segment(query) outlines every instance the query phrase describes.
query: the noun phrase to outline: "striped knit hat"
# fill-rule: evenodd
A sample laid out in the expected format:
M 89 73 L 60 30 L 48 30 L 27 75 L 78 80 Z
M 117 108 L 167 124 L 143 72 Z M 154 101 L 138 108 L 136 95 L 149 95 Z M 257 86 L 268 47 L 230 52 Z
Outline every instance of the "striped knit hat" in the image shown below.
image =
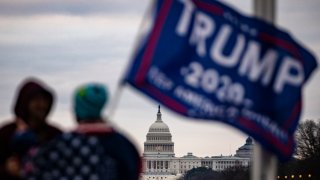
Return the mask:
M 75 113 L 77 120 L 81 122 L 85 121 L 89 121 L 101 119 L 101 113 L 103 109 L 104 106 L 108 100 L 108 96 L 107 89 L 103 86 L 105 85 L 94 83 L 90 83 L 92 84 L 87 84 L 77 89 L 74 96 L 74 107 Z

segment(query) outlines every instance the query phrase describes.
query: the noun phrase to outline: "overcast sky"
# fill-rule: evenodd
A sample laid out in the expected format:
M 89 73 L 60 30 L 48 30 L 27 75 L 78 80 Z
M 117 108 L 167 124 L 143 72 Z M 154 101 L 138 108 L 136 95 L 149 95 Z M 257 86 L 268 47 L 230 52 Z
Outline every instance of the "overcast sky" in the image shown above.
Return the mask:
M 54 89 L 57 97 L 54 109 L 50 115 L 50 122 L 66 130 L 70 130 L 75 127 L 71 107 L 71 99 L 73 91 L 77 86 L 87 82 L 100 82 L 108 85 L 110 92 L 114 94 L 118 82 L 129 61 L 138 29 L 144 13 L 147 8 L 149 1 L 145 0 L 109 0 L 101 1 L 71 0 L 67 1 L 61 0 L 50 1 L 44 0 L 0 0 L 0 7 L 0 106 L 0 125 L 13 119 L 12 107 L 17 87 L 22 80 L 30 76 L 38 77 Z M 169 127 L 175 143 L 175 151 L 177 156 L 181 156 L 191 151 L 197 156 L 227 155 L 234 154 L 236 149 L 243 144 L 247 136 L 234 128 L 216 122 L 194 121 L 181 117 L 162 107 L 163 120 Z M 320 57 L 320 24 L 319 19 L 320 0 L 279 0 L 277 11 L 277 24 L 292 34 L 297 40 L 314 53 L 315 57 Z M 125 88 L 112 120 L 117 127 L 128 135 L 134 141 L 141 152 L 143 151 L 143 143 L 149 127 L 156 119 L 157 103 L 145 97 L 131 88 Z M 319 109 L 320 105 L 320 75 L 317 70 L 306 85 L 304 91 L 304 107 L 301 119 L 319 119 L 320 115 Z M 228 0 L 224 1 L 248 16 L 252 14 L 252 6 L 251 1 Z

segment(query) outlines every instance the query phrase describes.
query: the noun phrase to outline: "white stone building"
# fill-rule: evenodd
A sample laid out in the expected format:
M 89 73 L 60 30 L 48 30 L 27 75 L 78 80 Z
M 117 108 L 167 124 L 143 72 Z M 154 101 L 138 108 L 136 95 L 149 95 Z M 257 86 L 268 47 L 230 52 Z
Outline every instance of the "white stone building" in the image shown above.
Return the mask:
M 175 157 L 174 148 L 174 143 L 168 126 L 162 120 L 160 109 L 160 105 L 157 114 L 157 119 L 150 127 L 148 132 L 146 136 L 146 142 L 144 143 L 143 162 L 143 170 L 142 179 L 147 180 L 168 180 L 177 179 L 185 173 L 190 170 L 194 168 L 201 167 L 205 167 L 213 169 L 215 171 L 221 171 L 231 167 L 240 166 L 249 166 L 251 159 L 250 159 L 252 152 L 253 143 L 251 138 L 248 138 L 245 145 L 239 148 L 235 156 L 223 156 L 201 157 L 197 157 L 190 153 L 182 157 Z
M 248 137 L 245 144 L 239 148 L 238 149 L 236 152 L 236 155 L 234 156 L 241 157 L 247 157 L 249 158 L 253 156 L 253 141 L 251 137 Z

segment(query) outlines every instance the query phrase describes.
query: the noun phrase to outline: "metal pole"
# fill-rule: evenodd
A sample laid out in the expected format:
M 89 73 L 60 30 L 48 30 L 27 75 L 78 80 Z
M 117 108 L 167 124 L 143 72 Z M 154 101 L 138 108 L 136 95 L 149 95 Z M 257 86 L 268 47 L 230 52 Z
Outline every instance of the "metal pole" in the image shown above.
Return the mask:
M 124 73 L 128 72 L 129 66 L 131 65 L 129 62 L 129 64 L 125 70 L 121 78 L 120 77 L 120 82 L 118 82 L 115 93 L 112 99 L 108 108 L 107 115 L 107 120 L 112 120 L 113 118 L 122 94 L 121 94 L 123 90 L 125 85 L 122 81 L 123 81 L 123 77 L 127 74 Z M 141 33 L 141 31 L 146 30 L 143 28 L 147 28 L 144 26 L 152 26 L 150 25 L 152 21 L 152 20 L 149 18 L 153 16 L 151 15 L 152 9 L 155 5 L 155 1 L 151 1 L 145 13 L 144 13 L 142 21 L 139 27 L 139 32 Z M 135 39 L 135 42 L 134 49 L 131 53 L 130 57 L 132 57 L 138 47 L 139 42 L 141 34 Z
M 124 86 L 123 84 L 118 84 L 114 95 L 112 99 L 111 97 L 111 101 L 109 107 L 108 106 L 107 119 L 106 118 L 107 122 L 109 120 L 113 120 L 115 111 L 116 110 L 121 97 Z
M 253 159 L 253 163 L 251 167 L 251 180 L 274 180 L 276 179 L 277 165 L 277 160 L 275 156 L 262 148 L 260 144 L 255 144 L 254 146 Z
M 255 143 L 254 147 L 253 158 L 253 163 L 251 169 L 251 180 L 276 180 L 277 164 L 277 160 L 275 156 L 276 155 L 271 154 L 263 149 L 260 144 L 256 143 Z M 275 24 L 275 17 L 276 0 L 254 0 L 254 12 L 255 16 L 264 20 L 270 23 Z
M 254 14 L 255 16 L 265 20 L 273 24 L 275 23 L 276 12 L 275 7 L 276 9 L 276 0 L 254 0 Z

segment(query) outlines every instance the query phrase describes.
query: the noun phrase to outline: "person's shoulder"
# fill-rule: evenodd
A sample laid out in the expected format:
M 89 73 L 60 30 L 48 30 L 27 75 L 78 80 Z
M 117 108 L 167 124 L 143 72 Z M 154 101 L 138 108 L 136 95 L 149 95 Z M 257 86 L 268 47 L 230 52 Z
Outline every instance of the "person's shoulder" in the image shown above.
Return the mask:
M 42 132 L 46 132 L 45 133 L 42 143 L 41 141 L 40 144 L 45 143 L 45 144 L 50 141 L 54 139 L 58 136 L 62 134 L 63 132 L 58 128 L 52 125 L 46 124 L 47 125 L 43 127 Z
M 114 148 L 116 148 L 116 154 L 118 154 L 118 157 L 122 163 L 126 165 L 126 170 L 122 169 L 124 173 L 125 179 L 131 178 L 129 179 L 138 179 L 139 175 L 141 171 L 141 159 L 138 150 L 132 141 L 124 134 L 120 132 L 114 131 L 113 136 L 114 137 L 111 143 L 113 143 Z
M 14 132 L 16 128 L 16 124 L 14 122 L 10 122 L 8 123 L 7 123 L 1 126 L 0 129 L 0 135 L 1 137 L 7 135 L 5 134 L 10 134 Z
M 121 146 L 126 147 L 129 151 L 129 149 L 133 151 L 137 151 L 137 149 L 134 144 L 127 136 L 122 133 L 117 131 L 113 131 L 112 135 L 111 136 L 114 142 L 115 140 L 119 146 Z
M 60 134 L 63 132 L 60 130 L 61 129 L 53 125 L 49 124 L 47 124 L 46 129 L 47 132 L 50 133 L 56 134 Z
M 126 143 L 128 143 L 132 144 L 130 140 L 123 134 L 115 130 L 114 130 L 111 135 L 112 136 L 117 139 Z

